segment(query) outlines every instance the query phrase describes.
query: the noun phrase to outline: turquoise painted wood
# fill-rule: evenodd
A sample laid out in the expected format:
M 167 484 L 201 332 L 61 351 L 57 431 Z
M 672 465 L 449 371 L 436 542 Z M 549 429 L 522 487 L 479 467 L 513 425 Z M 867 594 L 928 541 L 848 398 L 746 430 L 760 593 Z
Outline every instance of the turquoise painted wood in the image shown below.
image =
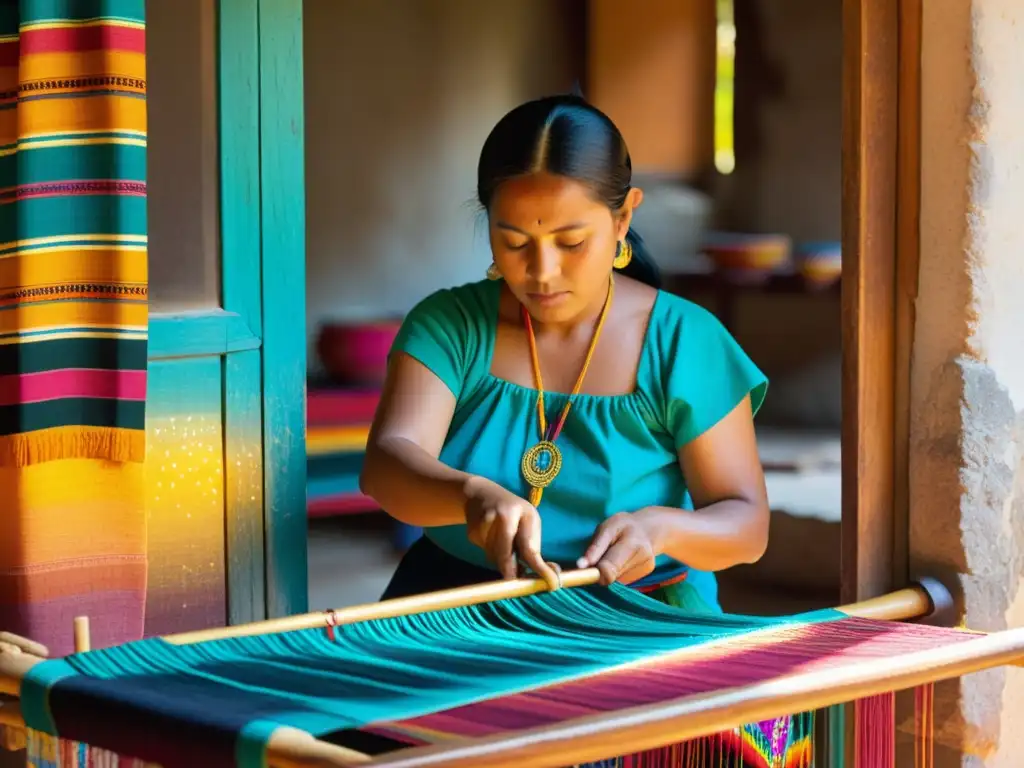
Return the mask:
M 258 345 L 229 353 L 224 361 L 226 486 L 227 507 L 225 524 L 229 624 L 238 624 L 267 618 L 267 580 L 265 546 L 262 360 L 260 350 L 263 322 L 262 313 L 260 159 L 259 27 L 258 10 L 253 0 L 220 0 L 218 11 L 219 136 L 221 200 L 222 300 L 225 311 L 235 314 Z
M 302 3 L 291 0 L 258 0 L 260 99 L 260 186 L 261 192 L 263 329 L 262 342 L 265 523 L 267 584 L 267 614 L 272 617 L 308 611 L 305 413 L 306 374 L 305 303 L 305 209 Z
M 225 553 L 224 435 L 222 362 L 215 356 L 151 361 L 147 379 L 147 493 L 148 577 L 146 607 L 146 634 L 152 636 L 223 625 L 228 612 Z
M 179 367 L 183 373 L 200 358 L 219 368 L 222 437 L 225 622 L 233 624 L 307 611 L 305 403 L 305 231 L 302 41 L 301 4 L 289 0 L 218 0 L 217 49 L 218 61 L 222 306 L 208 311 L 152 314 L 150 324 L 150 357 L 161 369 L 164 381 Z M 188 383 L 184 392 L 154 391 L 154 414 L 174 402 L 176 409 L 188 408 Z
M 197 312 L 154 314 L 150 319 L 148 357 L 153 360 L 221 355 L 259 348 L 261 341 L 239 313 L 216 309 Z
M 264 466 L 262 444 L 262 418 L 261 359 L 257 349 L 228 355 L 224 361 L 225 468 L 227 593 L 228 624 L 242 624 L 266 618 L 266 575 L 264 548 Z

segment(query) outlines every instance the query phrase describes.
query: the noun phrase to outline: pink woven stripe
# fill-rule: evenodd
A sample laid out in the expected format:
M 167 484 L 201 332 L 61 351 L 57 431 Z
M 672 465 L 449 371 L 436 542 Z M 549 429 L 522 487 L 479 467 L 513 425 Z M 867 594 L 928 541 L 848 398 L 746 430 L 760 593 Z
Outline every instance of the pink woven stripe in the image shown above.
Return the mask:
M 74 634 L 72 630 L 74 618 L 80 616 L 90 616 L 91 641 L 94 648 L 101 648 L 142 638 L 144 633 L 143 618 L 146 603 L 145 570 L 139 573 L 138 582 L 133 589 L 83 591 L 79 594 L 49 600 L 16 604 L 0 604 L 0 627 L 24 637 L 45 638 L 52 657 L 64 656 L 74 651 Z
M 40 402 L 64 398 L 90 398 L 144 401 L 146 396 L 146 372 L 93 369 L 64 369 L 46 372 L 0 376 L 0 406 Z
M 372 727 L 391 728 L 432 742 L 447 737 L 482 737 L 508 731 L 546 726 L 576 718 L 740 686 L 753 685 L 788 674 L 832 667 L 866 664 L 876 659 L 973 639 L 970 633 L 934 627 L 848 618 L 835 621 L 781 628 L 772 634 L 736 638 L 722 645 L 712 654 L 663 659 L 511 695 L 499 697 L 390 724 L 376 724 Z

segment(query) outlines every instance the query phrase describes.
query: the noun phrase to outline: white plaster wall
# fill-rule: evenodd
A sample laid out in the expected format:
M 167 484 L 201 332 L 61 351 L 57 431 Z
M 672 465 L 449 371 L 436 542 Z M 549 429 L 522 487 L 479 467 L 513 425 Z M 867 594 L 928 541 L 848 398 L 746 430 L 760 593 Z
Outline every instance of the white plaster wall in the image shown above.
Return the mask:
M 911 458 L 911 544 L 914 568 L 942 573 L 963 587 L 964 621 L 973 628 L 992 630 L 1024 625 L 1024 417 L 1024 229 L 1021 212 L 1024 199 L 1024 96 L 1020 84 L 1024 69 L 1024 5 L 1014 0 L 929 0 L 924 4 L 923 65 L 921 266 L 912 369 Z M 972 675 L 941 691 L 939 765 L 1021 766 L 1024 743 L 1024 672 L 1015 668 Z
M 394 0 L 372 3 L 351 0 L 305 0 L 307 205 L 307 327 L 311 345 L 322 321 L 338 318 L 366 318 L 404 314 L 420 297 L 437 288 L 482 277 L 489 262 L 484 226 L 475 206 L 475 174 L 478 155 L 487 133 L 507 110 L 526 99 L 570 90 L 581 67 L 571 39 L 583 33 L 573 14 L 576 3 L 545 0 Z
M 979 132 L 972 145 L 972 209 L 968 218 L 976 305 L 980 310 L 973 334 L 976 346 L 1005 387 L 1017 411 L 1024 409 L 1024 270 L 1024 142 L 1024 88 L 1020 87 L 1024 76 L 1024 5 L 1013 0 L 989 0 L 975 3 L 973 23 L 976 44 L 973 57 L 977 89 L 971 117 Z

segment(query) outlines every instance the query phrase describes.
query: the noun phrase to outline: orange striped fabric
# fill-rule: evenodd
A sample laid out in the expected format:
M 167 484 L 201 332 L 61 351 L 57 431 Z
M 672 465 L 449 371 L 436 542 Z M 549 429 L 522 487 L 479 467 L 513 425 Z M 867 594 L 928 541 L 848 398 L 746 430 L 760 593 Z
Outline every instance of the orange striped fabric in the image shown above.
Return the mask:
M 72 651 L 74 616 L 89 615 L 96 648 L 142 637 L 147 575 L 147 526 L 143 477 L 147 348 L 146 115 L 145 0 L 22 0 L 0 4 L 0 500 L 0 628 L 40 641 L 58 656 Z
M 73 651 L 73 618 L 89 616 L 94 648 L 136 640 L 143 636 L 147 579 L 147 532 L 143 473 L 147 353 L 146 110 L 145 0 L 24 0 L 0 4 L 0 500 L 0 628 L 43 642 L 55 656 Z M 29 765 L 132 765 L 130 761 L 36 733 L 29 733 Z

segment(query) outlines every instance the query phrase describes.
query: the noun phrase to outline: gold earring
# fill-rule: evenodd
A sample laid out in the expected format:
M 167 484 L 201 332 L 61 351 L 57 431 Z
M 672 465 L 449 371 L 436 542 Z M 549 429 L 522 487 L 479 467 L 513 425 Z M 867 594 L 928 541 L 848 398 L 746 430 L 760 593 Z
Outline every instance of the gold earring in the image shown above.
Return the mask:
M 494 281 L 500 280 L 502 278 L 501 274 L 496 265 L 497 264 L 492 263 L 488 268 L 486 272 L 487 279 Z
M 615 258 L 613 262 L 613 268 L 621 270 L 628 266 L 632 259 L 632 246 L 628 241 L 624 240 L 619 242 Z

